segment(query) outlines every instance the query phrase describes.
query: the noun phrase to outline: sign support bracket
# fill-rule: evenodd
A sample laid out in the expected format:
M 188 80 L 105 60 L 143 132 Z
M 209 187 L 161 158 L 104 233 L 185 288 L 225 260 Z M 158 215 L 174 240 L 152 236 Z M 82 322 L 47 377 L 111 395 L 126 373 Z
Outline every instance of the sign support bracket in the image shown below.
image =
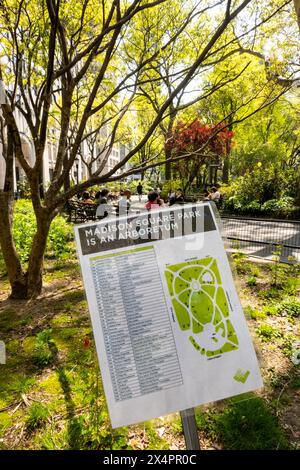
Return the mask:
M 186 450 L 201 450 L 197 430 L 197 426 L 196 422 L 194 409 L 190 408 L 179 412 L 180 413 L 183 429 L 186 446 Z

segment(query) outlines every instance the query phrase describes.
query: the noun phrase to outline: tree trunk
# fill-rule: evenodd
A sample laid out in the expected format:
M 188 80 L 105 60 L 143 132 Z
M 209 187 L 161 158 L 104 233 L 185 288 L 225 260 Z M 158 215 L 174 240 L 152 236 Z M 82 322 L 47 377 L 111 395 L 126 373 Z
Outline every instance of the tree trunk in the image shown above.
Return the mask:
M 294 5 L 297 18 L 297 20 L 299 28 L 300 30 L 300 0 L 294 0 Z
M 139 164 L 142 165 L 143 165 L 146 160 L 147 160 L 145 146 L 139 151 L 138 156 L 139 154 Z M 145 177 L 145 171 L 142 171 L 140 172 L 141 178 L 139 178 L 143 181 Z
M 196 185 L 199 190 L 202 186 L 202 175 L 200 174 L 197 175 L 196 184 Z
M 210 167 L 207 165 L 206 165 L 203 172 L 203 188 L 206 189 L 210 184 L 208 180 L 209 176 Z
M 32 298 L 37 296 L 41 293 L 42 289 L 42 272 L 44 259 L 44 255 L 46 247 L 48 234 L 53 216 L 44 210 L 41 210 L 37 217 L 37 230 L 33 240 L 32 247 L 30 255 L 28 264 L 27 277 L 27 298 Z
M 169 161 L 165 163 L 165 179 L 167 180 L 171 180 L 172 176 L 171 166 L 171 162 Z M 165 155 L 166 159 L 167 159 L 171 158 L 171 150 L 165 150 Z
M 43 161 L 41 161 L 41 164 L 39 176 L 39 193 L 40 199 L 44 199 L 45 194 L 44 185 L 44 168 Z
M 13 193 L 9 192 L 0 191 L 0 243 L 11 287 L 11 293 L 10 297 L 14 299 L 24 299 L 27 295 L 27 279 L 26 275 L 23 271 L 15 246 L 12 233 L 13 207 L 14 204 Z
M 229 183 L 230 165 L 230 153 L 231 149 L 230 145 L 227 140 L 226 149 L 226 154 L 223 160 L 223 164 L 222 181 L 225 185 Z M 232 132 L 233 130 L 234 109 L 232 99 L 230 102 L 230 113 L 231 113 L 228 124 L 228 130 Z
M 14 170 L 13 158 L 14 152 L 13 137 L 11 129 L 8 127 L 7 134 L 7 145 L 3 145 L 3 154 L 5 157 L 6 164 L 4 186 L 3 190 L 0 190 L 0 244 L 8 275 L 11 286 L 11 298 L 23 298 L 26 293 L 26 276 L 22 269 L 21 263 L 17 253 L 13 238 L 12 228 L 13 218 L 14 194 L 13 174 Z
M 209 166 L 209 185 L 211 186 L 213 183 L 213 167 L 211 166 Z
M 28 265 L 28 269 L 26 273 L 23 271 L 15 246 L 12 233 L 12 218 L 14 201 L 12 192 L 0 191 L 0 244 L 7 269 L 9 281 L 11 286 L 11 293 L 10 298 L 15 299 L 27 299 L 35 297 L 41 293 L 42 287 L 42 272 L 44 256 L 50 225 L 53 217 L 47 213 L 43 212 L 39 215 L 37 222 L 37 231 L 34 237 Z
M 65 176 L 64 181 L 64 191 L 67 192 L 70 188 L 71 187 L 70 180 L 70 176 L 68 172 Z
M 228 154 L 224 159 L 223 168 L 222 177 L 222 181 L 224 184 L 228 184 L 229 182 L 229 175 L 230 159 L 230 155 Z
M 216 186 L 218 182 L 217 178 L 218 174 L 218 169 L 216 166 L 214 169 L 214 179 L 213 177 L 214 184 L 213 182 L 214 186 Z

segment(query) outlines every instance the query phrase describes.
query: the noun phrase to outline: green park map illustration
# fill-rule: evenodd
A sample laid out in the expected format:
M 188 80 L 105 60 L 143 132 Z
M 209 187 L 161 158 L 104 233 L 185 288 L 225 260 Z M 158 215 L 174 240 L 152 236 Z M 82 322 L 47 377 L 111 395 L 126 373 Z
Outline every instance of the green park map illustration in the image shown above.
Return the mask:
M 209 358 L 215 357 L 234 350 L 238 349 L 238 340 L 233 326 L 229 318 L 230 312 L 228 303 L 219 272 L 216 259 L 211 256 L 201 259 L 168 266 L 165 274 L 172 303 L 179 326 L 181 330 L 192 330 L 189 339 L 195 348 L 203 355 Z

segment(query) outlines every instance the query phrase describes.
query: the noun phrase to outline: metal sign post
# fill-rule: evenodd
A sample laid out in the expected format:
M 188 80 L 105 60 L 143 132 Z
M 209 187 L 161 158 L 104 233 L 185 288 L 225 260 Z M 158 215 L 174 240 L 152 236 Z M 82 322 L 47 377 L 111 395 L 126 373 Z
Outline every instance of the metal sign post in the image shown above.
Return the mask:
M 183 429 L 186 446 L 186 450 L 201 450 L 198 435 L 194 409 L 190 408 L 182 411 L 180 413 Z

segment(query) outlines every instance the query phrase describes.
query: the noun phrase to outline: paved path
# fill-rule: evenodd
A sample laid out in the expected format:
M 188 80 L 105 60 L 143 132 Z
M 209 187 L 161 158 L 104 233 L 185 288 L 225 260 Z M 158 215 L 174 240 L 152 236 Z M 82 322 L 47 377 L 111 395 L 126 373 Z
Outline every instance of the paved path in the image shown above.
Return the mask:
M 224 217 L 222 220 L 224 235 L 229 238 L 229 245 L 231 249 L 239 249 L 248 254 L 269 259 L 274 259 L 274 251 L 277 251 L 276 246 L 280 245 L 281 259 L 285 262 L 289 257 L 293 257 L 300 262 L 300 222 L 274 221 L 255 219 L 248 219 Z M 138 195 L 131 196 L 132 209 L 143 210 L 147 201 L 147 196 L 143 195 L 141 203 L 139 200 Z
M 139 198 L 137 195 L 133 195 L 132 197 L 131 195 L 131 204 L 134 209 L 136 208 L 139 210 L 145 208 L 145 204 L 146 204 L 148 200 L 147 195 L 143 195 L 142 198 L 141 202 L 139 202 Z
M 250 253 L 255 256 L 274 259 L 274 251 L 281 251 L 281 258 L 286 261 L 288 257 L 294 257 L 300 262 L 300 222 L 293 222 L 260 220 L 227 218 L 222 218 L 224 233 L 230 240 L 231 247 L 236 249 L 240 248 L 242 252 Z M 279 246 L 282 248 L 275 248 Z

